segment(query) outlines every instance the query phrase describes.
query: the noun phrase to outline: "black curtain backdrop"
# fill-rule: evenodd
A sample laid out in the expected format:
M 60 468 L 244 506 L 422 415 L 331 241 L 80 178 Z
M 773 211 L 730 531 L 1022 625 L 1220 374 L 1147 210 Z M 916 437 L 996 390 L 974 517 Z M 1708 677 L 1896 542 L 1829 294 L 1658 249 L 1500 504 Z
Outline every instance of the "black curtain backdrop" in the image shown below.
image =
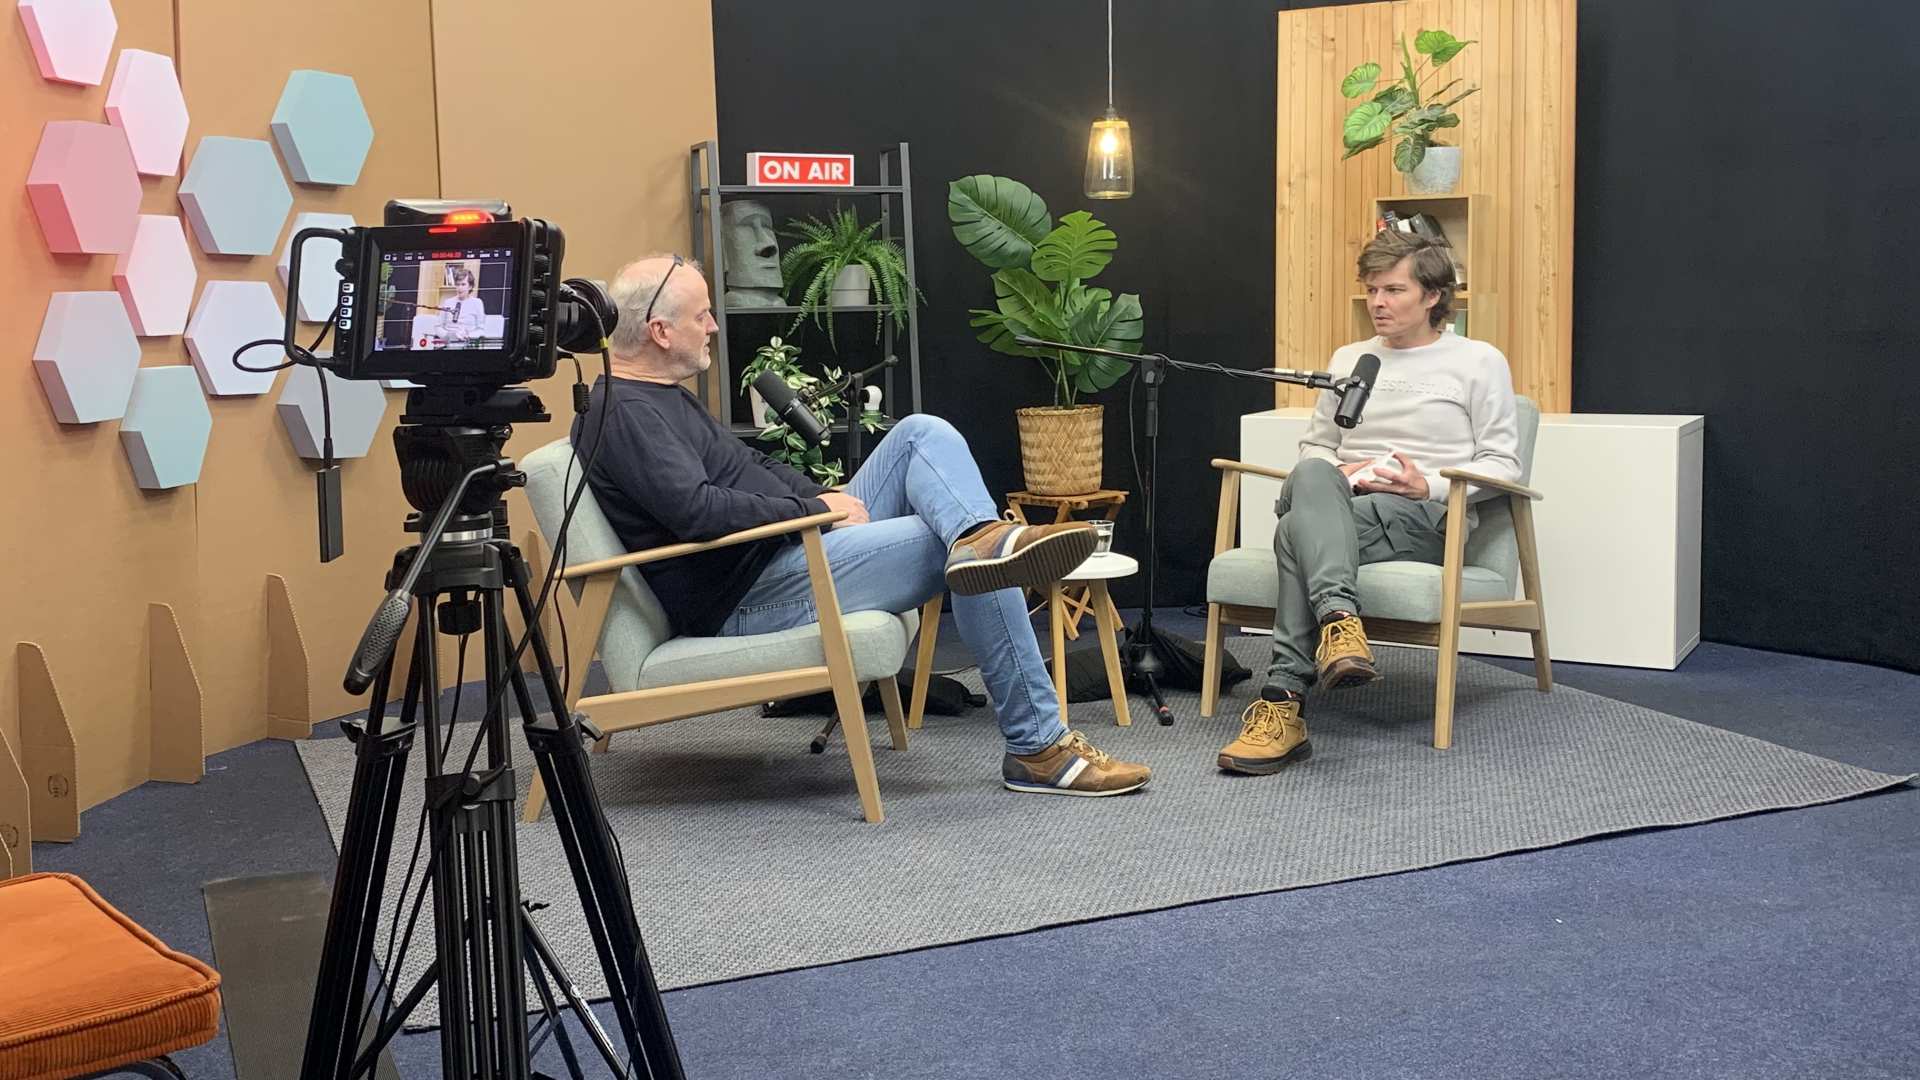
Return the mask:
M 1573 407 L 1584 412 L 1707 414 L 1702 635 L 1712 640 L 1920 669 L 1913 535 L 1920 524 L 1915 326 L 1907 315 L 1920 274 L 1895 229 L 1920 203 L 1920 109 L 1908 88 L 1920 51 L 1890 2 L 1675 4 L 1670 0 L 1584 0 L 1579 18 Z M 1117 231 L 1120 251 L 1097 283 L 1142 296 L 1148 351 L 1248 368 L 1272 364 L 1276 10 L 1316 5 L 1228 0 L 1115 5 L 1116 104 L 1134 128 L 1138 187 L 1133 199 L 1099 203 L 1080 194 L 1086 126 L 1105 108 L 1105 5 L 981 0 L 943 7 L 860 0 L 794 5 L 715 0 L 714 23 L 722 180 L 741 183 L 749 150 L 821 150 L 859 153 L 860 182 L 874 182 L 873 153 L 902 139 L 912 145 L 925 407 L 963 430 L 996 494 L 1022 487 L 1013 409 L 1050 400 L 1039 365 L 993 353 L 974 341 L 966 310 L 991 304 L 989 275 L 954 241 L 946 219 L 946 183 L 974 172 L 1013 176 L 1042 194 L 1054 216 L 1086 208 Z M 1164 392 L 1158 603 L 1202 603 L 1218 486 L 1209 458 L 1237 456 L 1239 416 L 1272 405 L 1264 385 L 1175 372 Z M 1120 523 L 1118 546 L 1141 551 L 1143 526 L 1129 446 L 1127 382 L 1092 399 L 1106 406 L 1106 484 L 1137 492 Z M 735 364 L 752 353 L 748 326 L 735 325 Z M 1139 579 L 1115 584 L 1121 604 L 1140 602 Z

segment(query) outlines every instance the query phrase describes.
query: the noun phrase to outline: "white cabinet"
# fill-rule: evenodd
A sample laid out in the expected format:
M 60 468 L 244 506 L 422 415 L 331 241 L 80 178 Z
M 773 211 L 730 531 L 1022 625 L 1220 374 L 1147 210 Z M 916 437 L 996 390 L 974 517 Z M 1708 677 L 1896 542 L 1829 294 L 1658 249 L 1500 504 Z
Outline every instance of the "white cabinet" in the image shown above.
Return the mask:
M 1682 415 L 1543 414 L 1529 484 L 1544 495 L 1535 512 L 1550 647 L 1553 660 L 1672 670 L 1699 641 L 1703 417 Z M 1243 415 L 1241 422 L 1241 459 L 1283 469 L 1294 465 L 1310 409 L 1290 408 Z M 1280 483 L 1250 476 L 1244 482 L 1240 518 L 1241 546 L 1270 545 Z M 1521 632 L 1468 630 L 1462 634 L 1462 651 L 1505 656 L 1531 656 L 1529 636 Z

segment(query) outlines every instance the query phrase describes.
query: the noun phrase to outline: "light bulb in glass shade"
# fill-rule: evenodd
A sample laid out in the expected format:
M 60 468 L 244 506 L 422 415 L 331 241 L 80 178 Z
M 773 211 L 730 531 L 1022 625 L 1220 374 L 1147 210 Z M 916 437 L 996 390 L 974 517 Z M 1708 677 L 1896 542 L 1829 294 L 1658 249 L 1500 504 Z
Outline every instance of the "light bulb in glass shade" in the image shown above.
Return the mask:
M 1133 156 L 1129 125 L 1110 105 L 1104 118 L 1092 122 L 1087 150 L 1084 192 L 1089 198 L 1104 199 L 1128 198 L 1133 194 L 1134 180 Z

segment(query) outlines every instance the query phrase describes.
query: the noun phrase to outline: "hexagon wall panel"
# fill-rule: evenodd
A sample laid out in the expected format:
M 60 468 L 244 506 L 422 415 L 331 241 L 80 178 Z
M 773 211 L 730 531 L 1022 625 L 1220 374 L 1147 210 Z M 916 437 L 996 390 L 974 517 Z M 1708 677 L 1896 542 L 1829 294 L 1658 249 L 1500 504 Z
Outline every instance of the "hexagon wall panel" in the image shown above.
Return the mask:
M 302 276 L 298 299 L 298 319 L 309 322 L 323 322 L 331 316 L 337 299 L 340 276 L 333 267 L 342 253 L 342 245 L 336 240 L 321 238 L 308 242 L 302 253 Z M 278 260 L 278 273 L 283 287 L 288 283 L 294 241 L 301 230 L 308 228 L 349 228 L 356 224 L 351 215 L 327 213 L 299 213 L 294 219 Z
M 136 380 L 125 421 L 120 426 L 120 438 L 139 485 L 143 489 L 169 489 L 198 482 L 212 425 L 210 410 L 193 369 L 183 365 L 141 369 Z
M 273 135 L 296 182 L 349 186 L 357 181 L 373 138 L 373 129 L 353 79 L 349 76 L 312 70 L 298 70 L 291 72 L 271 121 Z
M 331 407 L 334 457 L 338 459 L 365 457 L 382 425 L 388 401 L 376 381 L 346 380 L 303 365 L 292 368 L 276 404 L 278 415 L 290 436 L 297 454 L 302 458 L 321 459 L 324 429 L 319 379 L 325 376 Z
M 113 280 L 137 333 L 144 336 L 176 335 L 184 331 L 197 275 L 182 223 L 172 215 L 140 215 L 134 242 L 128 251 L 116 259 Z
M 292 197 L 270 145 L 266 141 L 222 136 L 202 137 L 179 189 L 179 198 L 202 249 L 211 254 L 271 254 L 292 205 Z
M 107 291 L 53 293 L 32 361 L 57 418 L 64 423 L 90 423 L 123 417 L 140 361 L 140 347 L 119 294 Z
M 131 245 L 140 208 L 141 186 L 126 133 L 109 125 L 83 121 L 53 121 L 46 124 L 28 176 L 27 191 L 49 249 L 59 253 L 90 254 L 120 254 Z
M 151 176 L 174 176 L 178 172 L 190 119 L 171 56 L 139 50 L 121 50 L 106 101 L 106 114 L 110 124 L 126 132 L 138 172 Z
M 232 365 L 234 351 L 250 341 L 283 337 L 283 310 L 267 282 L 217 280 L 206 283 L 185 333 L 186 343 L 207 394 L 218 396 L 263 394 L 271 390 L 276 372 L 245 372 Z M 242 361 L 252 367 L 266 367 L 285 362 L 284 350 L 263 346 L 244 353 Z
M 19 0 L 18 7 L 42 76 L 47 79 L 82 85 L 98 85 L 102 79 L 117 30 L 117 21 L 109 0 Z

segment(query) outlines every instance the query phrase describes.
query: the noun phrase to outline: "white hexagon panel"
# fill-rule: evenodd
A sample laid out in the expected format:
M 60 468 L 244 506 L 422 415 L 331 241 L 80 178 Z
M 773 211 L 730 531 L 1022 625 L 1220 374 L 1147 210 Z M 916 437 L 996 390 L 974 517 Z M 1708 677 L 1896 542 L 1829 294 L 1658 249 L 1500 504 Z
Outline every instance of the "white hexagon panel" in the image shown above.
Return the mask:
M 277 372 L 246 372 L 233 366 L 234 351 L 249 342 L 264 339 L 280 340 L 284 334 L 283 313 L 270 285 L 265 282 L 216 280 L 207 282 L 185 332 L 186 343 L 207 394 L 216 396 L 255 395 L 270 392 Z M 250 367 L 270 367 L 286 361 L 283 348 L 263 346 L 247 351 L 240 359 Z
M 34 367 L 57 417 L 62 423 L 91 423 L 123 417 L 140 361 L 140 347 L 119 294 L 108 291 L 53 293 L 33 357 Z
M 125 49 L 120 53 L 106 100 L 106 114 L 110 124 L 126 133 L 138 172 L 151 176 L 172 176 L 178 173 L 190 119 L 171 56 L 141 50 Z
M 351 76 L 312 70 L 296 70 L 291 72 L 271 121 L 271 129 L 294 179 L 303 183 L 349 185 L 356 182 L 373 139 L 373 130 L 355 83 Z
M 137 333 L 144 336 L 176 335 L 184 332 L 197 274 L 181 221 L 172 215 L 140 215 L 132 248 L 116 259 L 113 280 Z
M 315 238 L 304 245 L 301 254 L 301 281 L 297 299 L 299 320 L 310 322 L 324 322 L 331 316 L 337 299 L 340 277 L 334 266 L 342 254 L 342 243 L 330 238 Z M 352 215 L 308 212 L 296 215 L 278 260 L 278 273 L 284 287 L 288 282 L 294 242 L 301 230 L 308 228 L 346 229 L 356 225 Z
M 49 249 L 60 254 L 118 254 L 127 250 L 133 239 L 143 193 L 126 134 L 111 125 L 82 121 L 53 121 L 46 124 L 28 176 L 26 190 Z
M 212 425 L 211 413 L 195 372 L 184 364 L 140 370 L 126 417 L 119 430 L 122 444 L 140 488 L 160 491 L 198 482 Z
M 292 205 L 292 196 L 270 145 L 262 140 L 217 136 L 202 137 L 179 188 L 179 198 L 201 248 L 208 253 L 254 255 L 272 253 Z
M 19 0 L 18 8 L 43 78 L 80 85 L 97 85 L 101 82 L 117 31 L 117 21 L 110 0 Z
M 300 458 L 321 459 L 324 433 L 320 379 L 325 377 L 330 405 L 334 458 L 339 459 L 364 457 L 383 423 L 387 403 L 385 394 L 376 381 L 343 379 L 302 364 L 292 369 L 275 406 Z

